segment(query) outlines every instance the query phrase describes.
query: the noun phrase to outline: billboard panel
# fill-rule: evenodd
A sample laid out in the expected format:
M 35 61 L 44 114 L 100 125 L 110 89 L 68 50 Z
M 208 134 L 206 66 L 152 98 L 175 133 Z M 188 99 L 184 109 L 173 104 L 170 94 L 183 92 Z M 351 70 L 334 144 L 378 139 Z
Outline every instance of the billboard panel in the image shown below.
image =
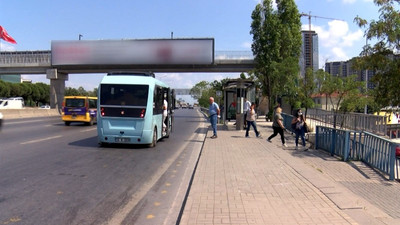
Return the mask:
M 188 65 L 193 64 L 195 65 L 214 64 L 214 39 L 210 38 L 202 39 L 171 39 L 115 40 L 109 40 L 87 41 L 82 40 L 76 41 L 52 41 L 51 46 L 52 66 L 73 65 L 156 65 Z

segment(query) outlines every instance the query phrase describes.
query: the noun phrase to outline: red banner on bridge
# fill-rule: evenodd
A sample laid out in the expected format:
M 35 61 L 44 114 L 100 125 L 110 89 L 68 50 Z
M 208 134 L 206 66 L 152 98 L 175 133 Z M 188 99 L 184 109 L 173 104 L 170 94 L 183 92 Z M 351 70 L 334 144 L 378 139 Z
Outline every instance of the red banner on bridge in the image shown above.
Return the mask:
M 0 27 L 0 38 L 8 42 L 15 44 L 17 44 L 17 43 L 6 31 L 1 25 Z

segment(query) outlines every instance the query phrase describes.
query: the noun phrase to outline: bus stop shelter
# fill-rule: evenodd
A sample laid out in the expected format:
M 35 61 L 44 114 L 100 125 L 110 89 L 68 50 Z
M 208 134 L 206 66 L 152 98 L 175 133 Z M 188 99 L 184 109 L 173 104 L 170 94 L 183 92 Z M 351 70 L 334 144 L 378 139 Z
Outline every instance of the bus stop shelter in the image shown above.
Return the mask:
M 255 102 L 256 98 L 255 85 L 254 81 L 246 79 L 233 79 L 228 81 L 223 85 L 224 97 L 224 111 L 222 117 L 224 124 L 228 121 L 235 120 L 236 122 L 236 129 L 239 130 L 243 129 L 245 120 L 244 115 L 244 108 L 245 98 L 251 102 Z

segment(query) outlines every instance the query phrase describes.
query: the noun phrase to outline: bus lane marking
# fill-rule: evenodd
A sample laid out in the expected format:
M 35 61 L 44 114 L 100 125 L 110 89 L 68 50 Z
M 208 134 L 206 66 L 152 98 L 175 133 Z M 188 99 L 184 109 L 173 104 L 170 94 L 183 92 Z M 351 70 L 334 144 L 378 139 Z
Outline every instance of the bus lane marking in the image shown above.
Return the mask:
M 19 143 L 23 145 L 28 144 L 35 143 L 48 140 L 63 137 L 60 135 L 56 135 L 58 136 L 54 136 L 40 139 L 33 140 L 25 142 Z

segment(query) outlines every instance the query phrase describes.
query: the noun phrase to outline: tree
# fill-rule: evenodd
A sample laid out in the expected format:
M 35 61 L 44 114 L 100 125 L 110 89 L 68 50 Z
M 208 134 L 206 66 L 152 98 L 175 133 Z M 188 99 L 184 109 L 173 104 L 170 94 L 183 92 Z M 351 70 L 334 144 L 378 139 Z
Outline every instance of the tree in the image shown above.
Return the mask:
M 209 97 L 213 97 L 216 98 L 216 91 L 222 91 L 222 88 L 226 81 L 230 79 L 226 78 L 219 81 L 215 80 L 212 82 L 202 81 L 198 83 L 193 87 L 191 88 L 190 93 L 192 97 L 198 101 L 199 105 L 203 107 L 207 107 L 209 104 Z M 222 98 L 223 100 L 223 96 L 221 96 Z
M 2 80 L 0 80 L 0 97 L 9 97 L 10 95 L 11 89 L 9 85 L 9 83 L 5 82 Z
M 293 96 L 299 69 L 298 62 L 301 46 L 301 28 L 300 15 L 294 0 L 277 0 L 277 10 L 273 9 L 272 0 L 264 0 L 262 3 L 258 4 L 252 13 L 252 23 L 250 32 L 253 36 L 252 50 L 255 57 L 256 66 L 254 72 L 262 84 L 263 94 L 268 95 L 269 110 L 272 111 L 273 106 L 271 103 L 279 97 L 286 96 Z
M 50 86 L 48 84 L 42 83 L 36 83 L 35 85 L 38 89 L 40 93 L 40 98 L 38 99 L 37 100 L 38 103 L 49 104 L 50 102 Z
M 400 12 L 396 9 L 395 5 L 399 6 L 399 0 L 374 0 L 374 2 L 379 8 L 380 15 L 378 20 L 373 20 L 369 23 L 364 19 L 357 16 L 354 20 L 360 27 L 365 27 L 366 29 L 365 36 L 368 41 L 376 41 L 374 45 L 366 44 L 355 64 L 357 69 L 365 69 L 372 70 L 376 73 L 371 81 L 375 84 L 373 94 L 375 101 L 380 103 L 381 107 L 392 105 L 400 105 L 400 97 L 398 89 L 398 85 L 400 82 L 400 59 L 397 54 L 400 50 Z
M 312 98 L 312 96 L 315 92 L 317 88 L 315 81 L 314 71 L 310 68 L 307 68 L 306 72 L 305 77 L 300 80 L 299 87 L 299 99 L 302 104 L 303 107 L 305 107 L 305 115 L 307 115 L 307 112 L 308 108 L 313 108 L 314 106 L 314 102 Z
M 193 87 L 191 88 L 190 92 L 189 92 L 193 99 L 199 100 L 201 98 L 203 91 L 208 90 L 210 85 L 209 84 L 207 81 L 202 81 L 198 83 Z

